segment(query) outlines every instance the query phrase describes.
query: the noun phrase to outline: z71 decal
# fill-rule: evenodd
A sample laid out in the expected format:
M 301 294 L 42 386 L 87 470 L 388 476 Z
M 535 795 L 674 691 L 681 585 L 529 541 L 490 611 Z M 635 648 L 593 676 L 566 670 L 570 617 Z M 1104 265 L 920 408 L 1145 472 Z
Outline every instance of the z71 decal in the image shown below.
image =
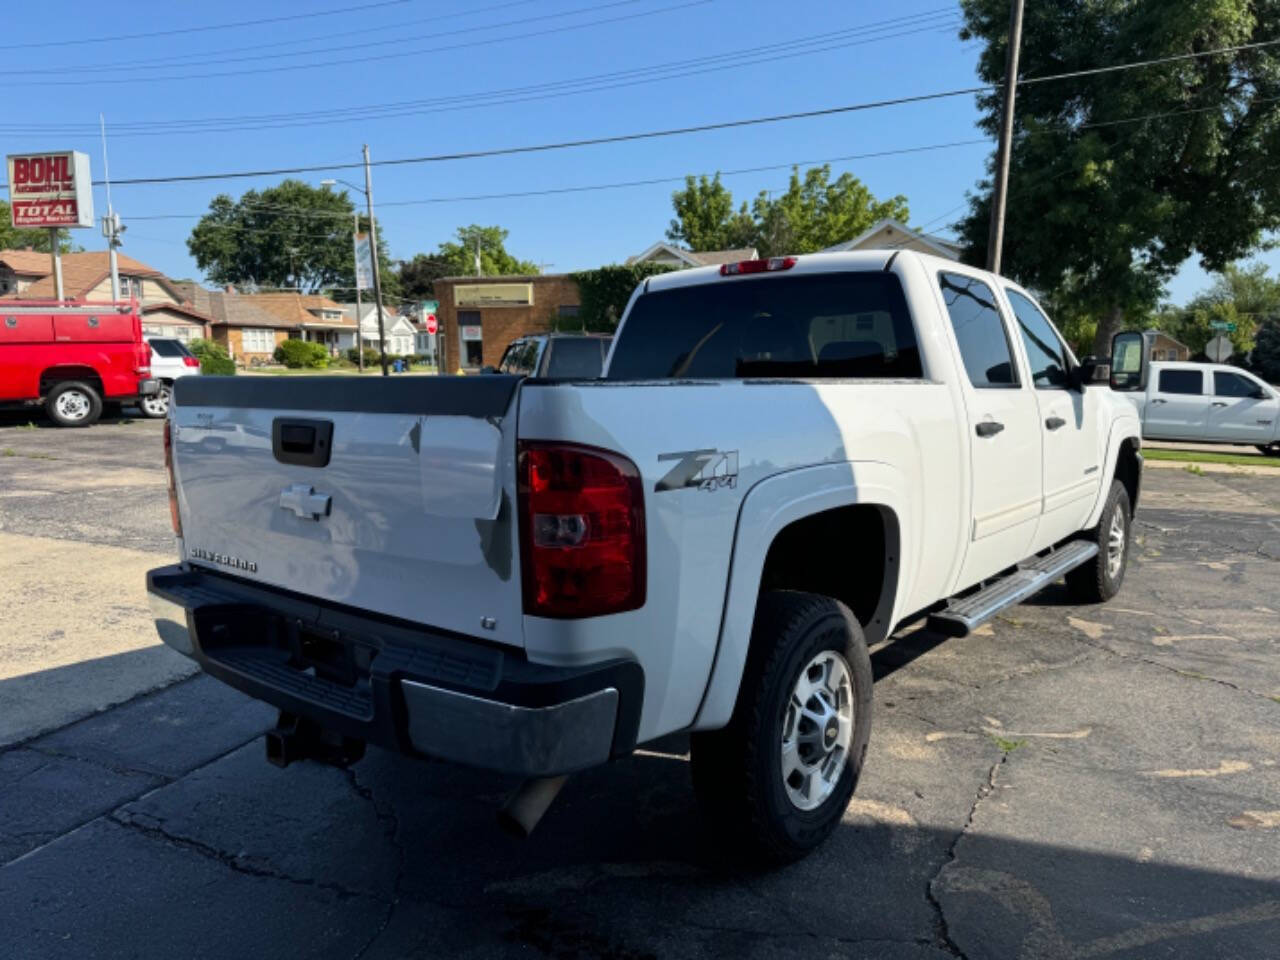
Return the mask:
M 688 488 L 696 488 L 707 491 L 712 491 L 726 487 L 730 489 L 736 488 L 738 472 L 738 451 L 701 450 L 667 453 L 658 455 L 658 461 L 677 460 L 677 464 L 655 484 L 655 493 Z

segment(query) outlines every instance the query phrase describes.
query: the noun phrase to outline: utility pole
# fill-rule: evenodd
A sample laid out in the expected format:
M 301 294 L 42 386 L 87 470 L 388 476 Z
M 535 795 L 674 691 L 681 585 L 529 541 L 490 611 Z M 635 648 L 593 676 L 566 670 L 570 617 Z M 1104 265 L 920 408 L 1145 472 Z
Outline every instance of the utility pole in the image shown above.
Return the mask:
M 117 303 L 120 299 L 120 286 L 117 250 L 120 244 L 119 235 L 122 231 L 119 220 L 115 215 L 112 207 L 107 146 L 105 134 L 105 116 L 100 112 L 100 129 L 102 145 L 105 183 L 107 203 L 107 214 L 103 222 L 103 233 L 108 241 L 109 265 L 112 301 Z
M 377 233 L 374 212 L 369 149 L 366 143 L 363 147 L 363 155 L 365 178 L 365 187 L 370 233 L 370 257 L 372 269 L 375 298 L 378 322 L 380 359 L 383 376 L 388 376 L 388 367 L 385 349 L 385 337 L 378 251 Z
M 475 252 L 474 259 L 476 275 L 482 277 L 481 246 L 480 238 L 477 235 L 475 246 Z
M 988 247 L 988 269 L 994 273 L 999 273 L 1001 269 L 1007 189 L 1014 118 L 1015 100 L 1018 73 L 1023 13 L 1023 0 L 1012 0 L 1001 130 L 997 156 Z
M 362 331 L 362 312 L 358 234 L 358 228 L 359 216 L 358 211 L 353 210 L 353 251 L 356 261 L 355 275 L 356 293 L 356 343 L 358 359 L 358 368 L 360 373 L 364 373 L 364 361 Z

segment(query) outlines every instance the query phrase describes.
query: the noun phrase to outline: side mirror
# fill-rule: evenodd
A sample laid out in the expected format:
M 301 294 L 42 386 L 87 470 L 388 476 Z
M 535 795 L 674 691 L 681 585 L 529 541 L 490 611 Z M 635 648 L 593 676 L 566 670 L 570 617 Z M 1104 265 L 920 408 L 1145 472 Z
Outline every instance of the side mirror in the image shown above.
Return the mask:
M 1070 386 L 1082 391 L 1086 386 L 1110 382 L 1110 365 L 1106 360 L 1101 361 L 1095 356 L 1087 356 L 1081 360 L 1079 365 L 1071 370 L 1070 377 Z
M 1140 391 L 1145 389 L 1148 364 L 1148 351 L 1145 334 L 1137 332 L 1122 332 L 1114 336 L 1112 342 L 1112 353 L 1108 379 L 1111 390 L 1122 391 Z
M 1265 389 L 1258 387 L 1249 396 L 1254 399 L 1264 400 L 1271 398 Z

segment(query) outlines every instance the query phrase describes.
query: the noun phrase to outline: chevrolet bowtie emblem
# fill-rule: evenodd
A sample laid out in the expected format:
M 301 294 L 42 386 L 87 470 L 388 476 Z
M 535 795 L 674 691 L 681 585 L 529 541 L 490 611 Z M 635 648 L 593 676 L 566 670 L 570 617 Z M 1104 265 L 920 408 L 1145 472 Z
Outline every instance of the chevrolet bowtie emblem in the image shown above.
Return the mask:
M 317 521 L 329 515 L 331 510 L 331 495 L 317 493 L 312 486 L 299 483 L 292 484 L 280 492 L 279 505 L 282 509 L 292 510 L 298 517 Z

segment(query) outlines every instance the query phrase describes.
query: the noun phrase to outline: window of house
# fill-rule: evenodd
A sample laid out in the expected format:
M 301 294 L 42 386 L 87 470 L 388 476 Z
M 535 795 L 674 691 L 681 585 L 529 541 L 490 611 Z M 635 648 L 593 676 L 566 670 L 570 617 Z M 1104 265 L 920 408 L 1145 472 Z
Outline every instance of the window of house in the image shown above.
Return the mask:
M 1030 299 L 1014 290 L 1006 288 L 1006 292 L 1015 315 L 1031 369 L 1034 384 L 1039 389 L 1065 388 L 1067 384 L 1067 371 L 1071 368 L 1070 356 L 1064 344 L 1046 317 Z
M 973 386 L 979 388 L 1009 388 L 1019 386 L 1019 381 L 1007 333 L 991 288 L 978 279 L 955 273 L 941 273 L 939 280 L 950 319 L 968 376 Z
M 577 318 L 580 313 L 580 305 L 560 305 L 557 309 L 557 316 L 562 319 L 571 318 Z
M 1225 371 L 1214 371 L 1214 396 L 1220 396 L 1244 398 L 1252 397 L 1258 389 L 1258 385 L 1244 377 L 1234 373 Z
M 1161 370 L 1159 376 L 1158 391 L 1162 393 L 1198 395 L 1203 393 L 1203 373 L 1198 370 Z
M 272 353 L 275 348 L 275 331 L 267 328 L 243 328 L 242 333 L 242 350 L 246 353 Z

